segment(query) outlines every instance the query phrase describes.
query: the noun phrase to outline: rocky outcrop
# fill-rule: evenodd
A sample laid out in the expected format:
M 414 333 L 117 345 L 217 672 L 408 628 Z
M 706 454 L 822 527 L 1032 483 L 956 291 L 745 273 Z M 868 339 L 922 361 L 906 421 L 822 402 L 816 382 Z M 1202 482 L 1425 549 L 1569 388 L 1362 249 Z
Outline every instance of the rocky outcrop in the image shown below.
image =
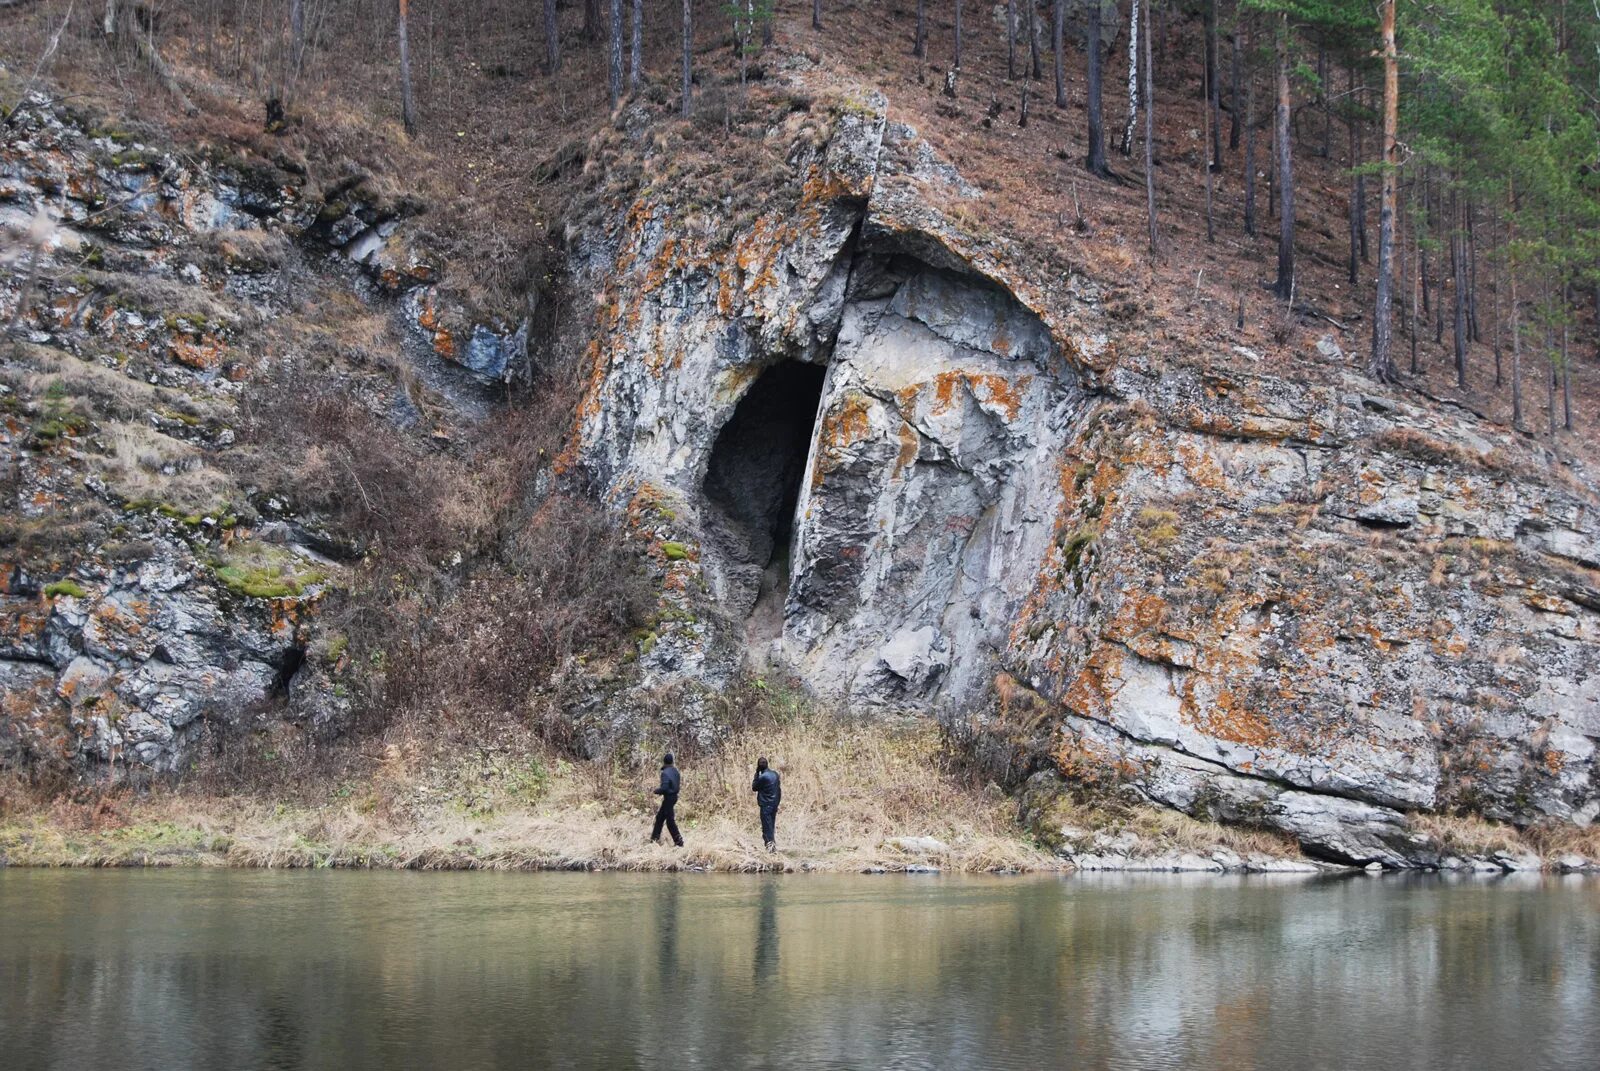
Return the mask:
M 0 766 L 60 765 L 90 776 L 166 777 L 186 769 L 208 727 L 236 729 L 289 721 L 322 736 L 340 731 L 350 717 L 338 637 L 317 639 L 316 608 L 347 550 L 294 517 L 289 503 L 229 476 L 221 461 L 235 446 L 241 379 L 322 344 L 327 330 L 273 334 L 306 294 L 362 295 L 373 308 L 390 309 L 414 345 L 420 373 L 469 413 L 484 404 L 475 384 L 516 374 L 526 331 L 479 317 L 437 287 L 437 271 L 403 223 L 420 207 L 379 197 L 362 176 L 317 185 L 293 159 L 247 161 L 227 152 L 171 153 L 36 94 L 18 111 L 0 156 L 0 223 L 6 227 L 6 256 L 0 266 L 0 318 L 10 329 L 0 364 L 0 523 Z M 415 411 L 398 391 L 391 404 L 399 421 Z
M 977 721 L 1025 748 L 1070 791 L 1092 786 L 1203 816 L 1272 827 L 1332 861 L 1393 866 L 1452 863 L 1418 828 L 1417 813 L 1458 810 L 1518 824 L 1600 818 L 1600 498 L 1585 477 L 1470 413 L 1348 375 L 1332 338 L 1291 375 L 1269 374 L 1251 352 L 1141 355 L 1081 273 L 1043 268 L 1002 235 L 974 232 L 961 205 L 984 196 L 870 94 L 789 98 L 766 140 L 777 161 L 757 212 L 730 225 L 684 190 L 657 183 L 597 227 L 571 231 L 568 268 L 599 308 L 573 446 L 557 467 L 600 488 L 651 551 L 664 603 L 625 675 L 600 681 L 575 662 L 552 683 L 594 751 L 642 717 L 707 742 L 720 730 L 719 694 L 744 670 L 784 669 L 821 697 L 861 715 Z M 278 315 L 309 261 L 397 319 L 402 349 L 422 382 L 469 419 L 493 411 L 487 385 L 524 374 L 530 343 L 527 324 L 478 312 L 440 286 L 438 265 L 409 221 L 420 206 L 382 197 L 359 175 L 313 185 L 294 165 L 176 159 L 38 104 L 0 158 L 0 211 L 35 231 L 36 252 L 7 266 L 0 317 L 20 319 L 32 348 L 4 368 L 9 514 L 30 531 L 84 521 L 46 551 L 7 559 L 0 626 L 0 761 L 38 753 L 163 773 L 182 768 L 207 722 L 248 720 L 261 706 L 334 732 L 349 712 L 339 693 L 337 644 L 315 642 L 314 606 L 337 565 L 288 508 L 249 491 L 196 505 L 136 497 L 107 473 L 111 428 L 148 427 L 182 448 L 146 467 L 188 483 L 232 443 L 243 338 Z M 118 385 L 115 404 L 87 414 L 47 389 L 53 369 Z M 661 146 L 627 108 L 607 130 L 646 157 Z M 430 429 L 406 392 L 380 399 L 396 422 Z M 1083 844 L 1078 855 L 1116 859 L 1115 845 Z
M 875 101 L 838 109 L 827 140 L 791 151 L 792 188 L 728 248 L 717 248 L 675 219 L 670 202 L 641 199 L 608 248 L 612 266 L 576 460 L 621 502 L 645 492 L 667 506 L 684 590 L 702 585 L 725 616 L 743 621 L 753 659 L 786 667 L 816 692 L 858 712 L 1012 718 L 1064 772 L 1081 772 L 1185 812 L 1276 827 L 1332 860 L 1400 866 L 1438 863 L 1439 851 L 1408 822 L 1410 812 L 1461 809 L 1520 824 L 1545 819 L 1588 824 L 1600 811 L 1594 746 L 1600 739 L 1600 503 L 1591 487 L 1464 411 L 1426 404 L 1325 367 L 1294 381 L 1252 371 L 1248 353 L 1156 366 L 1116 345 L 1091 285 L 1075 277 L 1051 287 L 1006 264 L 1003 242 L 973 240 L 941 206 L 979 195 Z M 704 645 L 706 631 L 662 635 L 655 651 Z M 784 370 L 797 363 L 821 369 L 811 378 Z

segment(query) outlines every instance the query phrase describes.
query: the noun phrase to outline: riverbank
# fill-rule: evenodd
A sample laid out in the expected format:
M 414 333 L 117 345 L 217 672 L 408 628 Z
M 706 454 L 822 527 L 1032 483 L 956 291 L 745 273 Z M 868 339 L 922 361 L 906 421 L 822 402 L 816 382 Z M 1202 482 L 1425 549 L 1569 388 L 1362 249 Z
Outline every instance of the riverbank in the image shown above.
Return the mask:
M 387 742 L 366 770 L 294 790 L 226 792 L 211 788 L 113 789 L 85 799 L 31 799 L 14 792 L 0 815 L 0 859 L 12 866 L 211 866 L 533 870 L 869 872 L 878 871 L 1041 872 L 1071 869 L 1071 858 L 1018 823 L 1018 802 L 996 787 L 949 768 L 936 731 L 897 731 L 810 719 L 736 734 L 715 755 L 683 759 L 684 787 L 677 814 L 687 844 L 681 849 L 647 843 L 654 807 L 654 771 L 642 755 L 638 763 L 589 764 L 558 758 L 528 739 L 462 749 L 407 736 Z M 1153 808 L 1092 809 L 1068 806 L 1050 818 L 1111 852 L 1136 859 L 1208 858 L 1220 851 L 1259 861 L 1297 859 L 1293 843 L 1269 834 L 1212 825 Z M 764 852 L 749 788 L 751 763 L 758 752 L 769 755 L 783 774 L 785 794 L 778 824 L 780 852 Z
M 804 712 L 783 723 L 736 731 L 714 754 L 682 757 L 684 788 L 677 812 L 685 847 L 650 844 L 656 752 L 647 746 L 607 763 L 574 762 L 526 733 L 468 734 L 469 744 L 432 731 L 400 730 L 347 751 L 364 757 L 337 772 L 307 767 L 275 749 L 250 756 L 251 770 L 280 766 L 271 779 L 232 784 L 203 770 L 179 787 L 76 789 L 43 796 L 0 783 L 0 865 L 50 867 L 203 867 L 873 873 L 877 872 L 1025 873 L 1071 870 L 1282 871 L 1326 869 L 1280 833 L 1203 822 L 1170 810 L 1104 799 L 1091 804 L 1060 795 L 1021 823 L 1019 800 L 955 760 L 935 728 L 870 726 Z M 1445 869 L 1592 871 L 1600 857 L 1600 830 L 1523 831 L 1477 819 L 1425 816 L 1417 824 L 1440 847 Z M 749 784 L 756 755 L 767 754 L 785 778 L 777 854 L 764 852 Z

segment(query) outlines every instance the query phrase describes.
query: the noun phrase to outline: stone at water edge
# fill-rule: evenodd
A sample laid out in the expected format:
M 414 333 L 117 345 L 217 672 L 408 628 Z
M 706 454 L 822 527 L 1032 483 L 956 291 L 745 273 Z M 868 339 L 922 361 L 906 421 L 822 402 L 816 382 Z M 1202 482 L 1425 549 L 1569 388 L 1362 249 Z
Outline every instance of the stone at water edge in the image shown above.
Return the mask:
M 892 838 L 886 843 L 890 846 L 909 853 L 922 854 L 941 854 L 949 851 L 949 846 L 943 842 L 931 836 L 911 836 Z

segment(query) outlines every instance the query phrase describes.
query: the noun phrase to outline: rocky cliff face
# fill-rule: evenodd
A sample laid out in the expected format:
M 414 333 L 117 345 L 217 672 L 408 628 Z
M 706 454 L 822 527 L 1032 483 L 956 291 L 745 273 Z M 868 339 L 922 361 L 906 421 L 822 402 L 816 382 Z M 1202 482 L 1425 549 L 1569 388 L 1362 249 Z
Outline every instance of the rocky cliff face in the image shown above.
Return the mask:
M 621 502 L 646 502 L 676 590 L 699 592 L 738 627 L 668 621 L 644 659 L 651 673 L 718 686 L 739 657 L 785 666 L 818 693 L 859 713 L 979 715 L 1036 739 L 1061 773 L 1111 780 L 1190 813 L 1273 825 L 1335 859 L 1403 865 L 1437 861 L 1406 816 L 1449 807 L 1512 821 L 1593 821 L 1600 809 L 1594 745 L 1600 738 L 1600 501 L 1587 483 L 1469 413 L 1389 392 L 1346 372 L 1333 341 L 1294 379 L 1257 372 L 1248 351 L 1162 365 L 1123 349 L 1088 280 L 1038 277 L 1008 263 L 1006 241 L 963 233 L 958 203 L 980 195 L 872 99 L 838 108 L 826 136 L 795 141 L 786 192 L 728 246 L 718 246 L 665 196 L 640 198 L 623 227 L 587 247 L 607 295 L 575 459 Z
M 1027 745 L 1040 767 L 1033 790 L 1068 781 L 1105 784 L 1193 814 L 1273 826 L 1329 858 L 1403 866 L 1437 861 L 1411 816 L 1458 809 L 1512 822 L 1592 822 L 1600 813 L 1600 498 L 1585 478 L 1474 415 L 1351 375 L 1331 338 L 1287 376 L 1248 351 L 1158 359 L 1130 344 L 1089 278 L 1024 255 L 1019 242 L 969 226 L 961 205 L 984 196 L 869 95 L 788 114 L 767 138 L 783 161 L 758 212 L 734 225 L 661 182 L 602 225 L 573 229 L 569 270 L 600 304 L 566 475 L 587 477 L 650 544 L 665 604 L 621 690 L 596 683 L 573 710 L 599 737 L 672 691 L 675 729 L 708 737 L 719 731 L 712 697 L 745 668 L 780 668 L 856 715 L 974 720 Z M 318 635 L 314 608 L 350 548 L 260 490 L 216 474 L 233 444 L 245 350 L 290 308 L 285 287 L 324 285 L 393 321 L 403 355 L 432 394 L 466 421 L 493 411 L 481 385 L 519 374 L 529 330 L 474 313 L 438 287 L 439 266 L 409 240 L 408 205 L 374 195 L 359 179 L 312 184 L 292 168 L 173 157 L 40 106 L 0 159 L 0 206 L 9 222 L 38 231 L 6 267 L 0 314 L 26 331 L 4 370 L 4 447 L 12 499 L 0 610 L 0 762 L 55 756 L 92 768 L 121 763 L 155 774 L 182 769 L 207 724 L 286 716 L 335 733 L 348 716 L 338 638 Z M 396 424 L 428 430 L 412 393 L 370 386 Z M 615 131 L 648 157 L 648 127 L 623 116 Z
M 393 320 L 405 354 L 426 382 L 467 415 L 488 406 L 483 384 L 516 373 L 526 333 L 477 317 L 438 289 L 436 267 L 407 241 L 401 223 L 416 207 L 375 195 L 362 175 L 313 184 L 292 161 L 249 162 L 225 153 L 173 153 L 37 96 L 19 111 L 0 155 L 0 224 L 5 227 L 0 312 L 9 334 L 0 364 L 0 522 L 0 765 L 66 764 L 81 772 L 144 778 L 185 770 L 208 726 L 247 728 L 288 720 L 330 735 L 347 723 L 351 703 L 336 678 L 347 660 L 340 639 L 317 633 L 315 609 L 353 553 L 348 543 L 252 480 L 236 455 L 243 381 L 249 374 L 334 351 L 337 324 L 372 310 Z M 424 423 L 410 395 L 372 379 L 373 401 L 404 426 Z M 335 320 L 288 325 L 314 296 L 335 305 Z

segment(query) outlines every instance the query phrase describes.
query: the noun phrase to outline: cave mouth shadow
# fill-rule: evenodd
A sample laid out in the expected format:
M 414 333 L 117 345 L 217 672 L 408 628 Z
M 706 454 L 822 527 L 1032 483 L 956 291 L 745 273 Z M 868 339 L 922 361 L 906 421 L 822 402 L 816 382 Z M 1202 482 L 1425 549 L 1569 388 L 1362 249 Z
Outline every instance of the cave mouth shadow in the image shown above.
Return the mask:
M 702 486 L 707 537 L 716 552 L 721 591 L 717 593 L 732 613 L 748 616 L 765 593 L 775 588 L 787 593 L 788 557 L 799 498 L 827 371 L 826 366 L 789 360 L 766 369 L 744 395 L 714 441 Z

